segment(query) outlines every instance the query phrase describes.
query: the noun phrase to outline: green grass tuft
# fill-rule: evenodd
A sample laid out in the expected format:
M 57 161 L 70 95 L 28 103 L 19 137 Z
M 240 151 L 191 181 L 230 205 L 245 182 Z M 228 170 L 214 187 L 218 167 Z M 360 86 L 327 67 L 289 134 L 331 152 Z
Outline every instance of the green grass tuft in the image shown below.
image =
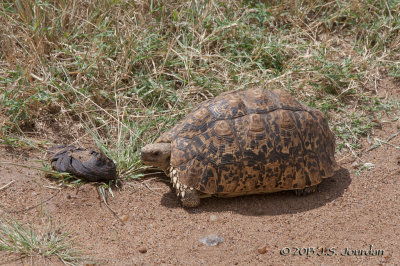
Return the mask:
M 0 250 L 18 254 L 22 257 L 26 256 L 31 257 L 39 255 L 44 258 L 48 258 L 54 256 L 58 257 L 62 262 L 68 265 L 76 265 L 83 260 L 81 253 L 73 249 L 69 239 L 68 241 L 69 236 L 60 232 L 60 228 L 54 227 L 50 221 L 45 224 L 43 230 L 37 230 L 29 226 L 24 226 L 12 217 L 4 215 L 0 215 Z

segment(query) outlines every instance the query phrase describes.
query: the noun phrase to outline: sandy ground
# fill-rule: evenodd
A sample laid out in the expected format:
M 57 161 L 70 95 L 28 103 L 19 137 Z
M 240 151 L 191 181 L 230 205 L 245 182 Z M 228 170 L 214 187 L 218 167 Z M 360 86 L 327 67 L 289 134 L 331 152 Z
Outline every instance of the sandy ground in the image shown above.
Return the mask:
M 342 168 L 335 176 L 323 182 L 316 193 L 303 197 L 297 197 L 291 192 L 247 196 L 227 199 L 215 198 L 203 199 L 200 207 L 195 209 L 183 209 L 167 181 L 159 177 L 126 183 L 119 189 L 114 189 L 114 197 L 108 197 L 109 207 L 115 211 L 116 215 L 103 203 L 95 185 L 87 184 L 77 188 L 63 187 L 59 190 L 56 182 L 45 178 L 38 171 L 9 164 L 0 164 L 0 188 L 14 179 L 15 182 L 0 191 L 0 212 L 6 212 L 19 220 L 37 227 L 43 226 L 43 212 L 47 213 L 55 224 L 64 225 L 63 232 L 71 232 L 75 239 L 76 247 L 84 251 L 86 255 L 103 265 L 161 264 L 170 265 L 232 265 L 261 264 L 266 265 L 293 264 L 392 265 L 400 262 L 400 155 L 400 134 L 391 139 L 388 144 L 383 144 L 375 149 L 366 151 L 371 145 L 366 139 L 362 141 L 364 151 L 360 157 L 363 162 L 373 164 L 374 168 L 357 173 L 354 163 L 356 159 L 350 152 L 337 155 L 337 159 Z M 0 160 L 20 164 L 41 166 L 33 160 L 44 156 L 35 152 L 0 146 Z M 400 122 L 389 119 L 382 121 L 382 129 L 375 129 L 373 138 L 384 140 L 400 131 Z M 30 258 L 20 259 L 0 251 L 0 264 L 15 265 L 27 264 L 43 265 L 43 258 Z M 215 234 L 223 238 L 224 242 L 212 247 L 202 244 L 199 239 L 210 234 Z M 44 261 L 49 265 L 60 263 L 56 258 Z

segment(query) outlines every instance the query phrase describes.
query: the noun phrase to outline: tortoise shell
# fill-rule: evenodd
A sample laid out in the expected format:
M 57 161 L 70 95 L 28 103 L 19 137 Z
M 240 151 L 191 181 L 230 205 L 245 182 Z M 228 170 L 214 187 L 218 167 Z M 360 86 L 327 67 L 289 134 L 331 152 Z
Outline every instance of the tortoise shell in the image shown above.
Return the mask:
M 266 193 L 278 191 L 302 189 L 317 185 L 325 178 L 332 176 L 339 167 L 334 159 L 335 145 L 335 139 L 329 128 L 326 117 L 318 110 L 302 105 L 287 92 L 279 90 L 250 89 L 243 91 L 234 91 L 222 94 L 214 99 L 203 102 L 190 114 L 174 127 L 160 136 L 155 142 L 160 143 L 171 143 L 171 154 L 170 165 L 182 186 L 193 188 L 205 194 L 210 194 L 220 196 L 235 196 L 247 194 Z

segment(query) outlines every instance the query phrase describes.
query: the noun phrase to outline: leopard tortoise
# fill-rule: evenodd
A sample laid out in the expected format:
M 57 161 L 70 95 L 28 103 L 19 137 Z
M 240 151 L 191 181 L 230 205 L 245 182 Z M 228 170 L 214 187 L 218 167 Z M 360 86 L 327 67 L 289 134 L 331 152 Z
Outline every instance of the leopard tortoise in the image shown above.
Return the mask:
M 280 90 L 249 89 L 229 92 L 202 103 L 191 113 L 173 128 L 163 134 L 152 144 L 147 145 L 140 151 L 143 163 L 161 168 L 170 178 L 184 207 L 197 207 L 200 203 L 200 198 L 213 196 L 224 197 L 231 197 L 248 194 L 267 193 L 293 189 L 298 194 L 306 194 L 314 191 L 316 186 L 325 178 L 331 177 L 339 167 L 334 159 L 335 139 L 329 128 L 326 117 L 318 110 L 302 105 L 287 92 Z

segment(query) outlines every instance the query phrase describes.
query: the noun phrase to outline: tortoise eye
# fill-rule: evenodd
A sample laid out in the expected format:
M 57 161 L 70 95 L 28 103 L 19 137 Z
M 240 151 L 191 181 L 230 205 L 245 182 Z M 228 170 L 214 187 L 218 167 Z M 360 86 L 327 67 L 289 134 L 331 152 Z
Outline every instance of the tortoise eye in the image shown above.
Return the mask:
M 153 155 L 155 156 L 159 156 L 160 154 L 160 152 L 156 151 L 158 152 L 154 152 Z

